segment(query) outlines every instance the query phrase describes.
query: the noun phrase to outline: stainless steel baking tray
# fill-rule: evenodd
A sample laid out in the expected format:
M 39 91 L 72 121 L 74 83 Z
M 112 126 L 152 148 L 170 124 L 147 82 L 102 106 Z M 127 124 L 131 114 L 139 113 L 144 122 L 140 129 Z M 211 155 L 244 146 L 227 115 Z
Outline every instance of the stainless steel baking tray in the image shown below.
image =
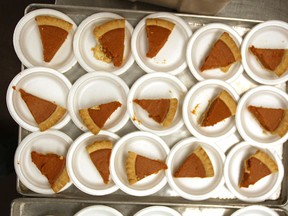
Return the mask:
M 190 201 L 178 196 L 171 196 L 171 188 L 167 185 L 160 191 L 150 196 L 142 197 L 136 197 L 128 195 L 119 190 L 110 195 L 102 196 L 92 196 L 82 192 L 72 185 L 71 187 L 59 194 L 50 195 L 49 197 L 58 198 L 72 198 L 80 200 L 90 200 L 94 202 L 118 203 L 125 200 L 127 203 L 151 205 L 157 204 L 162 205 L 176 205 L 180 206 L 191 205 L 203 205 L 207 206 L 224 205 L 247 205 L 249 204 L 236 199 L 223 199 L 215 198 L 204 201 Z M 156 11 L 141 11 L 92 7 L 66 6 L 39 4 L 31 4 L 26 8 L 25 13 L 38 9 L 47 8 L 58 10 L 66 14 L 74 20 L 78 24 L 88 16 L 95 13 L 102 12 L 109 12 L 116 13 L 124 17 L 134 26 L 145 16 Z M 242 36 L 246 34 L 252 27 L 261 22 L 258 20 L 236 19 L 220 17 L 202 16 L 176 13 L 189 24 L 193 31 L 209 23 L 217 22 L 226 24 L 231 26 Z M 286 173 L 281 186 L 280 196 L 275 200 L 269 200 L 260 203 L 269 206 L 284 206 L 287 201 L 287 175 Z M 136 79 L 145 74 L 145 73 L 135 62 L 127 72 L 120 76 L 128 85 L 130 87 Z M 176 135 L 166 136 L 162 137 L 170 147 L 180 140 L 191 135 L 184 125 Z M 65 73 L 65 74 L 72 83 L 87 72 L 77 63 L 72 69 Z M 187 67 L 184 71 L 177 76 L 186 86 L 189 89 L 196 81 Z M 74 139 L 83 133 L 71 122 L 61 130 Z M 27 188 L 18 180 L 17 183 L 17 191 L 21 194 L 26 196 L 45 197 L 48 195 L 37 194 Z M 133 131 L 137 130 L 130 120 L 117 134 L 121 136 Z M 283 154 L 283 161 L 284 167 L 288 168 L 288 149 L 287 145 L 284 145 Z M 30 132 L 20 127 L 19 134 L 19 142 Z M 250 80 L 247 76 L 246 80 Z
M 119 211 L 125 216 L 133 216 L 134 214 L 142 209 L 152 205 L 153 204 L 140 204 L 136 205 L 132 203 L 116 202 L 118 203 L 98 203 L 96 204 L 90 201 L 81 201 L 73 199 L 59 199 L 43 198 L 39 199 L 35 198 L 20 198 L 13 201 L 11 207 L 11 216 L 29 216 L 42 215 L 65 216 L 71 216 L 79 211 L 84 208 L 93 205 L 99 205 L 103 204 L 111 207 Z M 183 205 L 179 206 L 167 205 L 169 207 L 177 211 L 184 216 L 185 215 L 209 216 L 213 213 L 214 216 L 227 216 L 240 209 L 243 206 L 207 206 L 203 205 L 199 206 L 195 205 L 188 205 L 190 206 Z M 288 212 L 283 209 L 275 207 L 273 210 L 277 212 L 279 216 L 287 216 Z

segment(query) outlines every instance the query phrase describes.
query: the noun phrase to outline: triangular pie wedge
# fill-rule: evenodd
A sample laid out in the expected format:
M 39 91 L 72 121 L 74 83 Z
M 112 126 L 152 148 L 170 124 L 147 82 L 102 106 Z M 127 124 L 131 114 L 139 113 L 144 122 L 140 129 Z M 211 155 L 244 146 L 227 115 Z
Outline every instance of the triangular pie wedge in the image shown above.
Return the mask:
M 235 115 L 237 105 L 235 101 L 232 97 L 227 91 L 224 90 L 220 92 L 220 94 L 210 101 L 210 102 L 207 108 L 204 113 L 203 112 L 201 119 L 202 117 L 201 126 L 203 127 L 212 126 L 223 120 L 232 116 Z
M 31 152 L 31 157 L 32 161 L 37 167 L 41 173 L 43 175 L 47 178 L 50 185 L 52 189 L 55 193 L 58 193 L 70 180 L 66 168 L 66 158 L 53 153 L 43 154 L 34 151 Z
M 227 72 L 232 64 L 241 60 L 241 55 L 240 50 L 236 43 L 235 42 L 227 32 L 224 32 L 217 41 L 216 41 L 208 54 L 205 59 L 204 62 L 200 68 L 201 73 L 202 72 L 206 70 L 215 69 L 219 68 L 222 72 Z
M 287 133 L 288 129 L 288 110 L 277 108 L 279 109 L 273 108 L 259 107 L 250 105 L 249 107 L 248 105 L 248 110 L 251 112 L 262 128 L 271 133 L 274 134 L 278 135 L 282 137 L 283 136 Z
M 145 56 L 151 58 L 155 57 L 165 44 L 167 41 L 171 33 L 174 28 L 175 24 L 167 20 L 162 19 L 158 18 L 150 18 L 146 19 L 146 32 L 148 43 L 148 50 Z
M 177 110 L 178 104 L 178 100 L 175 98 L 168 99 L 164 98 L 166 99 L 134 99 L 133 102 L 137 104 L 141 107 L 146 111 L 148 112 L 150 118 L 151 118 L 158 123 L 165 127 L 169 127 L 171 124 L 175 116 Z
M 107 184 L 109 183 L 110 174 L 109 167 L 110 163 L 110 159 L 112 148 L 113 145 L 111 141 L 107 140 L 99 140 L 101 141 L 96 141 L 90 145 L 87 146 L 86 149 L 93 163 L 100 174 L 102 178 L 104 183 Z
M 110 21 L 109 21 L 95 27 L 93 31 L 94 36 L 97 42 L 97 44 L 95 48 L 94 49 L 94 55 L 98 60 L 102 60 L 103 61 L 108 62 L 112 60 L 115 67 L 119 67 L 122 65 L 123 61 L 124 50 L 125 28 L 125 20 L 123 19 L 115 19 Z
M 109 117 L 113 114 L 115 110 L 122 106 L 123 105 L 119 102 L 117 101 L 113 101 L 108 103 L 97 105 L 96 105 L 90 108 L 86 108 L 79 110 L 79 113 L 81 118 L 88 129 L 95 135 L 99 133 L 99 132 L 104 126 Z
M 208 155 L 204 149 L 200 146 L 193 152 L 188 156 L 176 171 L 173 176 L 177 178 L 192 177 L 201 177 L 199 178 L 213 177 L 214 175 L 214 171 L 212 163 Z
M 288 70 L 288 49 L 273 49 L 261 48 L 257 48 L 253 46 L 251 46 L 250 48 L 249 46 L 249 51 L 256 57 L 258 61 L 262 66 L 264 68 L 272 72 L 273 72 L 279 77 L 283 74 Z
M 66 109 L 56 104 L 44 99 L 31 94 L 22 89 L 19 89 L 22 98 L 26 104 L 28 108 L 34 119 L 38 125 L 40 131 L 44 131 L 55 125 L 55 124 L 59 122 L 65 114 L 66 113 Z
M 274 160 L 267 154 L 264 152 L 260 150 L 257 151 L 257 152 L 244 161 L 244 162 L 241 179 L 239 185 L 241 187 L 247 188 L 250 186 L 248 185 L 253 185 L 261 179 L 273 173 L 279 172 L 278 171 L 278 167 Z
M 128 156 L 126 162 L 126 171 L 128 180 L 130 185 L 134 184 L 144 178 L 153 174 L 155 174 L 162 170 L 163 170 L 167 169 L 167 165 L 163 162 L 159 160 L 156 160 L 145 157 L 137 154 L 137 153 L 129 151 Z
M 73 26 L 72 24 L 62 19 L 56 17 L 48 16 L 36 16 L 35 19 L 37 23 L 41 38 L 43 50 L 43 57 L 45 62 L 50 62 L 53 58 L 64 42 Z

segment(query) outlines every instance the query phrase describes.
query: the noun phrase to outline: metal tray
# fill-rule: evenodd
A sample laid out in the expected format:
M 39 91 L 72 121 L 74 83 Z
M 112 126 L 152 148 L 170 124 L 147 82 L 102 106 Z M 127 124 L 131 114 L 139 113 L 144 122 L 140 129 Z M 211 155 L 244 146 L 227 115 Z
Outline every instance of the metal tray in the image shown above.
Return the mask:
M 125 216 L 132 216 L 139 211 L 144 208 L 152 205 L 148 204 L 137 205 L 129 203 L 125 203 L 121 202 L 111 204 L 107 203 L 97 203 L 97 204 L 87 201 L 81 201 L 73 199 L 59 199 L 43 198 L 39 199 L 35 198 L 18 198 L 12 202 L 11 209 L 11 216 L 34 216 L 39 215 L 67 216 L 71 216 L 75 214 L 82 209 L 89 206 L 96 205 L 106 205 L 111 207 L 119 211 Z M 212 214 L 215 216 L 228 216 L 242 207 L 240 206 L 207 206 L 203 205 L 199 206 L 195 205 L 185 206 L 186 205 L 177 206 L 168 205 L 166 206 L 174 209 L 184 216 L 192 215 L 199 216 L 209 216 Z M 288 214 L 286 210 L 279 208 L 270 208 L 277 212 L 279 216 L 287 216 Z
M 138 204 L 153 205 L 157 204 L 162 205 L 176 205 L 180 206 L 187 205 L 204 205 L 209 206 L 222 205 L 249 205 L 249 203 L 245 203 L 237 199 L 228 199 L 212 198 L 203 202 L 199 201 L 190 201 L 178 196 L 171 196 L 172 189 L 167 185 L 160 191 L 150 196 L 142 197 L 136 197 L 128 195 L 119 190 L 110 195 L 102 196 L 92 196 L 82 192 L 72 185 L 70 188 L 58 194 L 50 195 L 48 197 L 59 198 L 72 198 L 80 200 L 89 200 L 95 202 L 118 203 L 124 200 L 128 203 Z M 74 20 L 78 24 L 89 15 L 100 12 L 109 12 L 116 13 L 124 17 L 134 26 L 145 16 L 156 11 L 141 11 L 117 9 L 112 9 L 93 7 L 67 6 L 40 4 L 31 4 L 26 8 L 25 13 L 38 9 L 47 8 L 58 10 L 66 14 Z M 209 23 L 217 22 L 226 24 L 231 26 L 242 36 L 246 34 L 252 27 L 261 22 L 258 20 L 234 19 L 221 17 L 203 16 L 176 13 L 186 21 L 193 31 Z M 281 186 L 280 196 L 275 200 L 267 200 L 259 204 L 269 206 L 284 206 L 287 201 L 287 177 L 286 173 Z M 130 88 L 136 79 L 145 74 L 145 73 L 135 62 L 130 69 L 120 77 L 127 83 Z M 171 147 L 180 140 L 191 135 L 184 125 L 176 136 L 166 136 L 162 137 L 167 143 Z M 72 69 L 65 73 L 65 74 L 72 83 L 87 72 L 77 63 Z M 177 76 L 186 86 L 189 90 L 193 84 L 197 82 L 190 72 L 187 68 Z M 21 194 L 26 196 L 43 197 L 47 197 L 47 195 L 38 194 L 25 187 L 18 179 L 17 182 L 17 191 Z M 71 122 L 61 130 L 74 139 L 83 133 Z M 130 120 L 117 134 L 121 137 L 130 132 L 137 130 Z M 283 161 L 284 167 L 288 167 L 288 146 L 284 144 L 283 153 Z M 19 132 L 19 142 L 31 132 L 20 127 Z M 249 84 L 254 83 L 243 73 L 243 80 Z M 235 143 L 242 140 L 237 132 L 235 135 L 238 139 Z

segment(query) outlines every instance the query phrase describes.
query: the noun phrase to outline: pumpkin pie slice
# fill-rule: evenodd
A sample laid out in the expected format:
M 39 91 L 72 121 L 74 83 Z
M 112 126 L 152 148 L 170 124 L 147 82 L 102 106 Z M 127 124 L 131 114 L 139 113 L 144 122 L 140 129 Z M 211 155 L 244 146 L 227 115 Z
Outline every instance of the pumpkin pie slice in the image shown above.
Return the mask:
M 113 101 L 108 103 L 97 105 L 96 105 L 90 108 L 86 108 L 79 110 L 79 113 L 81 118 L 88 129 L 95 135 L 99 133 L 99 132 L 104 126 L 109 117 L 113 114 L 115 110 L 122 106 L 123 105 L 119 102 L 117 101 Z
M 169 127 L 171 124 L 173 120 L 177 110 L 178 105 L 178 101 L 175 97 L 171 99 L 134 99 L 133 102 L 137 104 L 141 107 L 148 112 L 150 118 L 151 118 L 158 123 L 164 126 L 165 127 Z
M 128 180 L 130 185 L 134 184 L 140 180 L 150 175 L 158 173 L 160 170 L 164 170 L 167 169 L 167 165 L 163 162 L 159 160 L 156 160 L 145 157 L 137 154 L 133 152 L 129 151 L 128 156 L 126 162 L 126 171 Z
M 62 19 L 56 17 L 48 16 L 36 16 L 35 19 L 37 23 L 39 30 L 41 38 L 43 49 L 43 53 L 44 61 L 46 62 L 50 62 L 62 45 L 66 39 L 70 30 L 72 29 L 73 25 L 70 23 Z
M 227 32 L 224 32 L 216 42 L 208 54 L 204 61 L 204 62 L 200 68 L 201 73 L 202 72 L 206 70 L 215 69 L 219 68 L 223 72 L 227 72 L 232 64 L 236 62 L 241 60 L 241 54 L 239 48 L 234 41 Z
M 283 136 L 287 133 L 288 129 L 288 112 L 287 110 L 278 108 L 278 109 L 273 108 L 259 107 L 250 105 L 249 107 L 248 105 L 248 110 L 252 113 L 255 118 L 259 123 L 262 128 L 271 133 L 276 135 Z
M 158 18 L 149 18 L 147 19 L 146 20 L 146 32 L 148 43 L 148 51 L 146 54 L 147 57 L 151 58 L 155 57 L 167 41 L 175 25 L 175 24 L 167 20 L 165 20 Z
M 288 70 L 288 49 L 273 49 L 257 48 L 253 46 L 251 46 L 250 48 L 249 46 L 249 51 L 255 56 L 260 64 L 266 69 L 272 72 L 273 72 L 279 77 L 283 74 Z
M 223 90 L 224 91 L 221 91 L 219 95 L 214 98 L 209 104 L 208 107 L 202 115 L 202 119 L 201 124 L 202 127 L 212 126 L 223 120 L 232 116 L 235 115 L 237 105 L 235 101 L 232 97 L 227 91 Z
M 124 50 L 125 28 L 125 20 L 123 19 L 116 19 L 109 21 L 95 27 L 93 31 L 94 36 L 97 42 L 97 44 L 94 50 L 94 56 L 99 60 L 101 60 L 107 62 L 113 61 L 113 63 L 115 67 L 119 67 L 122 65 L 123 61 Z
M 190 177 L 201 177 L 199 178 L 213 177 L 214 175 L 214 171 L 213 166 L 209 157 L 204 149 L 200 146 L 193 152 L 188 156 L 176 171 L 173 176 L 177 178 Z
M 22 89 L 19 89 L 22 98 L 26 104 L 30 112 L 38 125 L 40 131 L 44 131 L 48 129 L 60 121 L 65 114 L 66 112 L 66 109 L 56 104 L 44 99 L 31 94 Z
M 107 184 L 109 183 L 110 171 L 109 172 L 110 159 L 112 148 L 112 142 L 108 140 L 102 140 L 100 141 L 96 141 L 92 144 L 87 146 L 86 149 L 93 163 L 100 174 L 102 178 L 104 183 Z
M 31 157 L 32 161 L 37 167 L 43 175 L 47 178 L 49 183 L 51 187 L 55 193 L 59 192 L 70 180 L 66 168 L 66 158 L 53 153 L 43 154 L 33 151 L 31 152 Z
M 278 171 L 278 166 L 270 156 L 264 152 L 260 150 L 257 151 L 257 152 L 244 161 L 244 165 L 243 167 L 241 180 L 239 184 L 240 187 L 244 187 L 248 189 L 249 185 L 253 185 L 261 179 L 273 173 L 279 172 Z

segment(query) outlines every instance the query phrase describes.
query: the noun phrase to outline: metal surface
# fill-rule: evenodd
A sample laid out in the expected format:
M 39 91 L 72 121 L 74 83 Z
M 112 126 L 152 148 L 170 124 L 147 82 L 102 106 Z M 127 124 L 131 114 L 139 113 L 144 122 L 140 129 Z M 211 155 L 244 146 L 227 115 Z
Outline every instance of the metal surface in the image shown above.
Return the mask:
M 75 214 L 82 209 L 89 206 L 96 205 L 100 205 L 103 203 L 95 203 L 87 201 L 82 201 L 70 199 L 52 199 L 44 198 L 40 199 L 32 198 L 20 198 L 13 201 L 11 208 L 11 216 L 31 216 L 42 215 L 65 216 L 71 216 Z M 240 209 L 242 206 L 212 206 L 208 207 L 201 205 L 203 206 L 192 205 L 188 207 L 186 206 L 167 206 L 174 209 L 184 216 L 212 216 L 230 216 L 234 212 Z M 116 204 L 107 204 L 107 206 L 114 208 L 120 212 L 125 216 L 132 216 L 139 211 L 144 208 L 150 206 L 149 204 L 137 205 L 129 203 L 118 203 Z M 288 214 L 286 210 L 279 208 L 271 208 L 277 212 L 279 216 L 287 216 Z

